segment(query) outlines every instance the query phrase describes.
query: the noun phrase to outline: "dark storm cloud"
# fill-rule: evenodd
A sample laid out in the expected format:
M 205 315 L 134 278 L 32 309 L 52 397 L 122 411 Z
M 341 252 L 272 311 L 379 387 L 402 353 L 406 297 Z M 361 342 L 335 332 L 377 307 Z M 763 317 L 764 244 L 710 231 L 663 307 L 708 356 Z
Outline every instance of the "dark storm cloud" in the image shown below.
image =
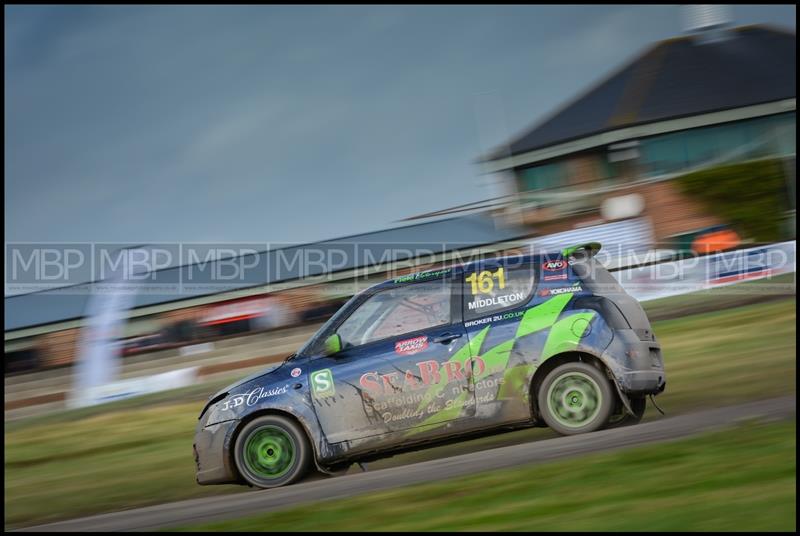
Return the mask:
M 401 218 L 496 195 L 474 164 L 476 157 L 518 132 L 656 40 L 681 33 L 678 7 L 421 6 L 200 6 L 74 7 L 6 6 L 5 105 L 6 241 L 307 241 L 388 227 Z M 736 23 L 771 22 L 794 28 L 795 7 L 735 6 Z

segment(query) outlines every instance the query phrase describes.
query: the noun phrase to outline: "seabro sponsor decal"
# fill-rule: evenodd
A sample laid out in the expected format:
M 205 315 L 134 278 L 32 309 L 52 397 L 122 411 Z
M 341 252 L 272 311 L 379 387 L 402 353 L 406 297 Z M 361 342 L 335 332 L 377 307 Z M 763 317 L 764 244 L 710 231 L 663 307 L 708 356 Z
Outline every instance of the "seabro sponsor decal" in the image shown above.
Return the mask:
M 391 423 L 399 421 L 406 421 L 410 419 L 417 420 L 444 410 L 448 410 L 473 407 L 476 403 L 481 404 L 489 403 L 496 399 L 497 389 L 505 383 L 503 377 L 483 379 L 474 385 L 475 396 L 464 398 L 459 396 L 463 391 L 463 386 L 458 385 L 451 387 L 450 391 L 451 398 L 447 398 L 445 389 L 426 404 L 419 405 L 425 398 L 424 392 L 410 393 L 375 401 L 371 406 L 380 413 L 381 418 L 384 423 Z
M 388 423 L 393 422 L 400 421 L 413 418 L 417 419 L 421 417 L 427 413 L 424 409 L 415 410 L 408 408 L 402 410 L 398 413 L 393 413 L 390 411 L 382 413 L 381 417 L 384 423 Z
M 482 298 L 477 298 L 468 304 L 468 307 L 471 311 L 493 306 L 507 306 L 520 301 L 524 299 L 525 295 L 526 294 L 519 292 L 512 294 Z
M 540 296 L 552 296 L 567 293 L 579 292 L 583 290 L 580 284 L 576 284 L 570 287 L 548 288 L 542 289 L 539 293 Z
M 428 339 L 426 335 L 414 338 L 395 342 L 395 353 L 402 355 L 412 355 L 420 352 L 424 350 L 428 347 Z
M 563 260 L 556 260 L 552 261 L 548 261 L 544 262 L 542 266 L 545 271 L 558 271 L 566 269 L 567 265 L 567 262 Z
M 224 401 L 221 409 L 226 410 L 238 407 L 243 405 L 252 406 L 258 403 L 261 399 L 283 394 L 287 392 L 288 388 L 288 384 L 281 387 L 271 388 L 258 387 L 247 393 L 232 396 Z
M 568 279 L 568 275 L 565 273 L 561 273 L 563 274 L 548 275 L 544 275 L 543 280 L 545 281 L 564 280 Z
M 479 376 L 485 371 L 486 367 L 485 363 L 480 357 L 476 356 L 464 363 L 449 361 L 440 364 L 436 359 L 416 363 L 416 368 L 407 370 L 403 373 L 398 371 L 380 375 L 377 371 L 364 373 L 360 379 L 360 386 L 372 394 L 378 395 L 383 394 L 395 394 L 399 391 L 412 391 L 425 388 L 430 385 L 440 383 L 443 379 L 448 383 L 455 381 L 464 381 L 469 379 L 472 374 Z

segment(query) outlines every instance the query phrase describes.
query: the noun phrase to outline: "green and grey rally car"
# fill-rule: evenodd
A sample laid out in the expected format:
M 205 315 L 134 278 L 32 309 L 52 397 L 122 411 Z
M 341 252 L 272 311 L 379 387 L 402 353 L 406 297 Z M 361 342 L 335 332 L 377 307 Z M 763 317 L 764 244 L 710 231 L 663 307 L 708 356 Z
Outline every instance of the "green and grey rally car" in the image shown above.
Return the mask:
M 407 275 L 381 283 L 355 295 L 296 352 L 278 366 L 241 380 L 213 395 L 202 410 L 193 444 L 199 484 L 238 483 L 267 488 L 296 482 L 312 469 L 336 475 L 351 465 L 467 436 L 533 426 L 548 426 L 560 434 L 577 434 L 639 422 L 645 410 L 646 396 L 663 392 L 666 380 L 660 346 L 642 309 L 595 257 L 601 244 L 592 243 L 565 249 L 561 253 L 504 257 Z

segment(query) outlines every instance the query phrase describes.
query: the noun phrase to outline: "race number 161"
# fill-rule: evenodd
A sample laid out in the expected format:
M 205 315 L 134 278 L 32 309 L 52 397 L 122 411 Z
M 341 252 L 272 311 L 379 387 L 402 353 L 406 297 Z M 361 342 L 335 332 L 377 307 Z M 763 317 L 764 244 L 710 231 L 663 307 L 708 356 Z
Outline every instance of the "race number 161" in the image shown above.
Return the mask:
M 465 281 L 471 284 L 471 291 L 473 295 L 480 293 L 484 294 L 489 293 L 494 289 L 494 279 L 497 279 L 499 289 L 505 288 L 505 280 L 503 267 L 499 267 L 495 272 L 485 270 L 479 273 L 474 273 L 465 279 Z

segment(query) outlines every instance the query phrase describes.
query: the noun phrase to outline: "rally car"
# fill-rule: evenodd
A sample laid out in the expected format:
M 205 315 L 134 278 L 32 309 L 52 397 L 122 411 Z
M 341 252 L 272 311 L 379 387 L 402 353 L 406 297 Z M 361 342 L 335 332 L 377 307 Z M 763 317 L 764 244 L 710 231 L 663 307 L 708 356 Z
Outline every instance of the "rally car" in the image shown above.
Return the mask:
M 312 469 L 333 475 L 357 463 L 466 436 L 532 426 L 548 426 L 560 434 L 570 435 L 639 422 L 644 412 L 647 395 L 659 394 L 666 386 L 660 346 L 639 303 L 627 293 L 594 257 L 601 245 L 592 243 L 565 249 L 561 253 L 504 257 L 407 275 L 377 285 L 355 295 L 319 329 L 303 347 L 276 368 L 241 380 L 212 396 L 200 414 L 194 444 L 198 484 L 239 483 L 265 488 L 294 483 Z

